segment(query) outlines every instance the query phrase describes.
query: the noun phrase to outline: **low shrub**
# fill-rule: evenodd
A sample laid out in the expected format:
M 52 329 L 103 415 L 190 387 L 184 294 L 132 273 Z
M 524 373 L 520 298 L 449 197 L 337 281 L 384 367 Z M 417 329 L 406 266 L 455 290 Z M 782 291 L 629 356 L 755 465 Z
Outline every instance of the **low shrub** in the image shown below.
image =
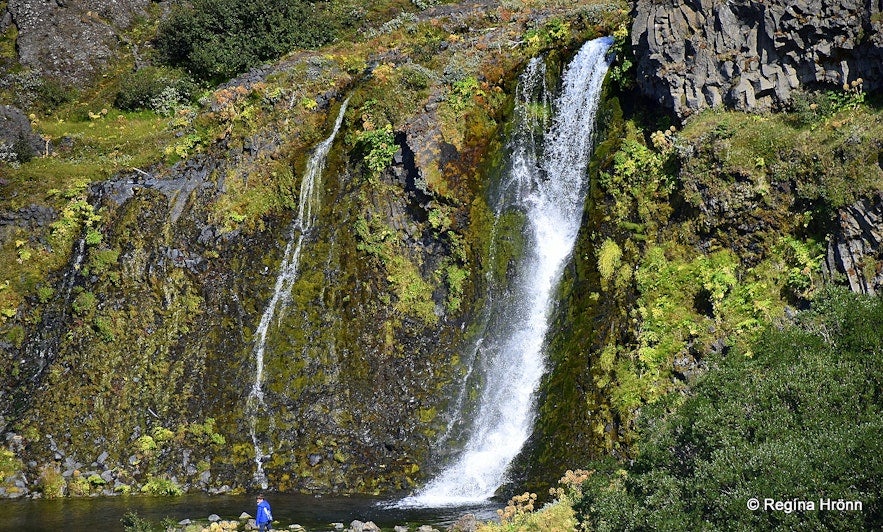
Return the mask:
M 883 299 L 857 296 L 841 290 L 829 289 L 817 299 L 812 310 L 800 314 L 794 323 L 769 327 L 749 350 L 735 351 L 719 359 L 686 399 L 646 408 L 642 414 L 640 456 L 628 469 L 611 462 L 592 464 L 595 471 L 583 487 L 583 496 L 574 505 L 580 518 L 592 530 L 689 530 L 854 529 L 875 528 L 883 516 L 878 483 L 883 471 L 883 413 L 878 399 L 883 389 Z M 822 500 L 861 502 L 861 511 L 830 511 L 822 507 Z M 779 510 L 766 508 L 766 498 L 781 502 Z M 815 509 L 797 506 L 793 501 L 811 502 Z M 759 499 L 760 509 L 752 507 Z
M 168 109 L 189 99 L 197 86 L 182 72 L 172 69 L 149 66 L 140 69 L 124 77 L 122 81 L 114 103 L 119 109 L 128 110 L 152 109 L 166 115 Z
M 160 25 L 155 45 L 162 59 L 169 65 L 182 67 L 201 80 L 217 80 L 229 78 L 253 66 L 281 56 L 297 47 L 310 48 L 325 44 L 334 39 L 340 22 L 330 18 L 325 1 L 318 4 L 302 1 L 272 0 L 195 0 L 188 3 L 176 4 L 167 19 Z

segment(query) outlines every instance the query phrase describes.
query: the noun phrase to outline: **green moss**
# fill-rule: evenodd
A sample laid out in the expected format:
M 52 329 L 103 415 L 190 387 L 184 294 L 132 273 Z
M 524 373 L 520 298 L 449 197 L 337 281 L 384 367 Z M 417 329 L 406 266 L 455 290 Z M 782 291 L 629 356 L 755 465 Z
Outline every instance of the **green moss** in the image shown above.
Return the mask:
M 602 289 L 609 283 L 620 266 L 622 252 L 618 245 L 612 239 L 606 239 L 597 251 L 598 271 L 601 276 L 602 284 Z
M 63 497 L 67 486 L 66 481 L 59 470 L 53 465 L 45 465 L 41 467 L 38 482 L 38 488 L 45 498 L 50 498 L 48 499 Z
M 81 475 L 79 471 L 75 471 L 73 475 L 67 480 L 67 490 L 69 495 L 73 497 L 84 497 L 90 495 L 93 486 L 88 482 L 87 478 Z
M 98 276 L 107 276 L 107 279 L 112 282 L 118 282 L 120 278 L 118 270 L 117 272 L 120 250 L 100 249 L 90 252 L 89 257 L 84 274 L 90 274 Z
M 719 176 L 748 176 L 759 188 L 770 181 L 795 184 L 797 196 L 810 201 L 819 200 L 835 208 L 848 204 L 883 185 L 883 171 L 876 162 L 879 150 L 872 140 L 883 131 L 883 113 L 865 105 L 842 110 L 823 123 L 809 126 L 795 125 L 790 114 L 779 114 L 761 117 L 736 113 L 705 113 L 688 124 L 683 133 L 685 139 L 702 147 L 695 157 L 689 160 L 685 170 L 701 179 L 701 168 L 720 167 Z
M 135 446 L 135 450 L 143 454 L 151 454 L 159 448 L 155 440 L 150 436 L 146 435 L 139 437 L 136 441 Z
M 492 233 L 495 237 L 488 257 L 492 261 L 490 265 L 493 278 L 499 283 L 503 283 L 507 280 L 510 269 L 516 260 L 523 256 L 525 243 L 524 231 L 527 221 L 524 213 L 515 210 L 502 212 L 497 218 Z
M 140 491 L 151 495 L 166 496 L 179 496 L 183 494 L 182 488 L 175 481 L 162 477 L 149 476 L 147 482 L 142 486 Z
M 461 306 L 464 286 L 469 274 L 467 270 L 456 265 L 448 265 L 445 270 L 445 278 L 448 288 L 448 295 L 446 300 L 446 304 L 449 311 L 453 312 L 459 310 Z
M 14 452 L 5 448 L 0 448 L 0 484 L 7 482 L 11 478 L 22 470 L 23 465 Z
M 424 280 L 413 263 L 403 256 L 399 255 L 392 258 L 387 265 L 389 274 L 388 278 L 397 297 L 395 306 L 398 311 L 406 315 L 415 315 L 426 324 L 433 324 L 438 321 L 438 317 L 435 313 L 435 306 L 432 296 L 432 286 Z
M 87 291 L 81 291 L 76 297 L 72 303 L 72 308 L 75 314 L 82 316 L 91 314 L 95 309 L 97 303 L 97 299 L 94 293 Z

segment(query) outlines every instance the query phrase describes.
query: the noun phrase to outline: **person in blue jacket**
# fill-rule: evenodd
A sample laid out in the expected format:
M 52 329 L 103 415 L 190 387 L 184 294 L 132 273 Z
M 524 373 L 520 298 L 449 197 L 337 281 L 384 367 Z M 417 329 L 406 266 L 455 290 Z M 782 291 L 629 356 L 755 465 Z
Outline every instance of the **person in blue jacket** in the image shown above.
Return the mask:
M 270 505 L 264 498 L 263 494 L 259 494 L 256 499 L 257 501 L 257 508 L 255 521 L 259 531 L 262 532 L 271 530 L 272 517 Z

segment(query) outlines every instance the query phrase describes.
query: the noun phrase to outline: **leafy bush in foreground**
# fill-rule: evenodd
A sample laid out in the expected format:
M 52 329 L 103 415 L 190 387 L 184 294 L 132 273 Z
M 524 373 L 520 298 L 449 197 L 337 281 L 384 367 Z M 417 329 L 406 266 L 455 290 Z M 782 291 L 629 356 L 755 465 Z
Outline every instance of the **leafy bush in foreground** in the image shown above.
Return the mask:
M 644 412 L 640 456 L 628 471 L 598 464 L 574 509 L 592 530 L 807 529 L 870 529 L 883 523 L 879 484 L 883 472 L 883 299 L 861 297 L 833 290 L 818 298 L 813 310 L 802 314 L 797 322 L 780 329 L 771 326 L 760 338 L 749 357 L 737 352 L 721 360 L 694 389 L 694 393 L 668 414 L 661 408 Z M 821 500 L 862 501 L 862 511 L 821 510 Z M 783 504 L 779 511 L 763 509 L 767 497 Z M 758 498 L 762 508 L 755 511 L 747 509 L 751 498 Z M 812 501 L 815 509 L 801 508 L 793 501 Z

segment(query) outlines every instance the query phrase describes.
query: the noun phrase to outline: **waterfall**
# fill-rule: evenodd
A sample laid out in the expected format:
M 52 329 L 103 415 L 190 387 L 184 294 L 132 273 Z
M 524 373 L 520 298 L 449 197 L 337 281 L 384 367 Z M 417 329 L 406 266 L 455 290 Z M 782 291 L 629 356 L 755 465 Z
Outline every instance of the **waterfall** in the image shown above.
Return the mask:
M 269 445 L 265 451 L 259 440 L 257 423 L 262 407 L 266 407 L 262 385 L 264 378 L 264 357 L 269 326 L 278 312 L 280 320 L 290 297 L 292 288 L 297 278 L 298 268 L 303 242 L 315 223 L 315 212 L 319 206 L 319 185 L 327 156 L 343 120 L 349 99 L 342 104 L 331 134 L 317 146 L 308 161 L 301 185 L 297 215 L 293 222 L 272 296 L 265 309 L 254 335 L 253 355 L 255 362 L 255 378 L 246 403 L 246 411 L 250 424 L 250 434 L 254 446 L 256 470 L 253 480 L 263 488 L 267 489 L 267 480 L 263 468 L 263 462 L 274 452 Z
M 483 335 L 476 344 L 480 349 L 484 385 L 469 437 L 459 457 L 416 494 L 397 503 L 404 507 L 438 507 L 479 503 L 490 498 L 505 481 L 508 467 L 529 437 L 534 420 L 535 394 L 545 369 L 544 344 L 554 292 L 575 242 L 581 221 L 587 187 L 586 172 L 591 154 L 595 121 L 601 86 L 609 64 L 608 51 L 613 39 L 605 37 L 586 43 L 568 66 L 563 76 L 561 90 L 553 105 L 554 115 L 540 143 L 536 133 L 546 122 L 548 94 L 545 88 L 545 67 L 540 59 L 532 60 L 520 78 L 515 113 L 516 129 L 509 144 L 511 154 L 508 174 L 504 177 L 496 207 L 498 217 L 505 209 L 517 209 L 526 215 L 525 251 L 507 295 L 493 302 L 492 316 Z

